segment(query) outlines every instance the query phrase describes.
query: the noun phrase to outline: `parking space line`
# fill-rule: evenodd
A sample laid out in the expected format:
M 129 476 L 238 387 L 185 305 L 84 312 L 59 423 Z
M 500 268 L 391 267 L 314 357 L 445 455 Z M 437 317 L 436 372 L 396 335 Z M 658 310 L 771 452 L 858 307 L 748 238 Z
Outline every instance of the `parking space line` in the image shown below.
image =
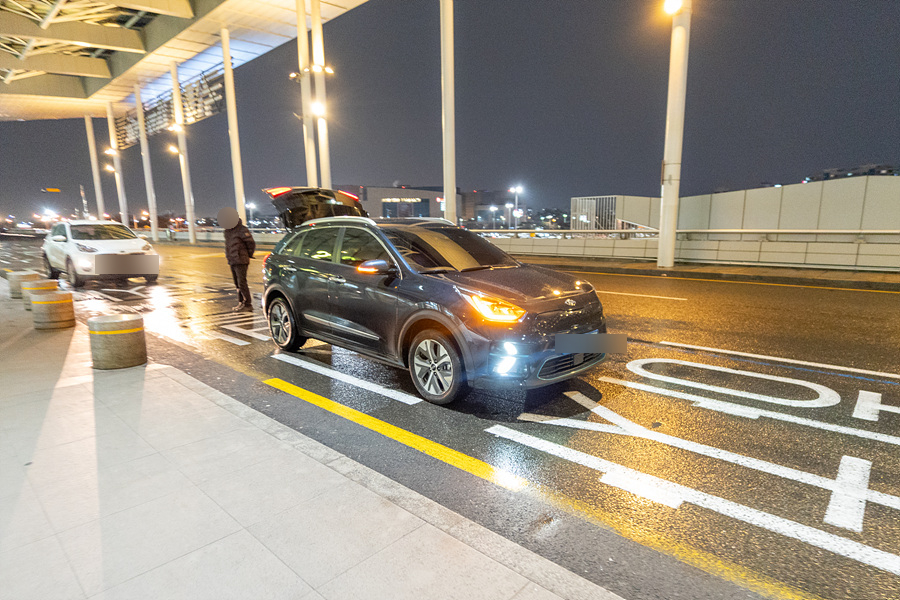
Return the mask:
M 598 294 L 607 294 L 629 296 L 663 299 L 681 301 L 687 301 L 686 298 L 673 297 L 653 295 L 630 293 L 614 292 L 606 290 L 596 290 Z
M 211 330 L 206 332 L 206 334 L 213 338 L 228 342 L 239 346 L 243 346 L 250 345 L 250 342 L 238 339 L 216 331 Z
M 772 360 L 778 362 L 823 368 L 862 374 L 896 379 L 900 379 L 900 374 L 866 370 L 823 363 L 819 363 L 751 353 L 708 347 L 665 341 L 661 341 L 657 344 L 668 346 L 739 356 L 762 359 Z
M 500 425 L 495 425 L 485 430 L 490 434 L 603 473 L 613 473 L 611 481 L 615 483 L 624 482 L 628 488 L 636 481 L 645 489 L 652 485 L 652 494 L 673 504 L 678 501 L 687 502 L 739 521 L 810 545 L 896 575 L 900 575 L 900 556 L 790 520 L 635 470 L 613 462 Z
M 297 366 L 358 387 L 369 390 L 408 405 L 418 404 L 422 399 L 400 391 L 386 388 L 368 381 L 349 375 L 340 372 L 320 364 L 285 354 L 273 354 L 272 358 L 292 365 Z
M 527 480 L 485 462 L 366 414 L 277 378 L 273 378 L 263 381 L 268 385 L 332 413 L 450 465 L 505 488 L 516 491 L 530 485 Z
M 257 333 L 251 330 L 244 329 L 236 325 L 221 325 L 221 328 L 250 337 L 263 341 L 267 341 L 270 340 L 270 337 L 262 334 Z

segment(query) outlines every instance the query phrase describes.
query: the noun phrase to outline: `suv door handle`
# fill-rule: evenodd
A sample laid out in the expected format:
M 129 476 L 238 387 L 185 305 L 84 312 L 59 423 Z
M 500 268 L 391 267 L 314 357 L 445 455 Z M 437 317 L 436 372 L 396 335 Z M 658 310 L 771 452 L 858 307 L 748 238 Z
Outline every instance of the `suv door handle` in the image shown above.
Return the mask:
M 330 279 L 332 282 L 340 284 L 346 283 L 346 279 L 342 276 L 331 276 Z
M 297 270 L 296 268 L 289 266 L 284 266 L 281 268 L 285 271 L 290 272 L 296 272 Z

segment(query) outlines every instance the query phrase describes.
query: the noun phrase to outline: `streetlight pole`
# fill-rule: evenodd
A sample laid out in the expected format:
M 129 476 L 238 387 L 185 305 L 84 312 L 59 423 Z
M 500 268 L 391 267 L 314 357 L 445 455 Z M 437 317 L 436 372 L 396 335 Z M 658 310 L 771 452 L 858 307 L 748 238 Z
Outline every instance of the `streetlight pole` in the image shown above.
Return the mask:
M 664 7 L 666 12 L 673 15 L 667 105 L 666 128 L 661 188 L 662 186 L 657 268 L 670 268 L 674 266 L 674 261 L 680 185 L 686 90 L 691 9 L 691 0 L 666 0 Z
M 491 227 L 492 229 L 496 229 L 495 215 L 498 207 L 493 205 L 490 208 L 492 223 Z
M 512 229 L 511 216 L 510 212 L 513 207 L 513 203 L 507 202 L 505 205 L 506 209 L 506 213 L 507 225 L 508 229 Z
M 516 186 L 512 187 L 508 191 L 515 194 L 514 207 L 515 212 L 514 214 L 518 213 L 518 195 L 523 192 L 523 188 L 520 184 Z M 515 218 L 515 224 L 516 230 L 518 227 L 518 215 Z
M 245 205 L 248 211 L 248 219 L 247 223 L 248 229 L 250 226 L 250 222 L 252 219 L 253 212 L 252 211 L 256 208 L 255 203 L 250 202 Z

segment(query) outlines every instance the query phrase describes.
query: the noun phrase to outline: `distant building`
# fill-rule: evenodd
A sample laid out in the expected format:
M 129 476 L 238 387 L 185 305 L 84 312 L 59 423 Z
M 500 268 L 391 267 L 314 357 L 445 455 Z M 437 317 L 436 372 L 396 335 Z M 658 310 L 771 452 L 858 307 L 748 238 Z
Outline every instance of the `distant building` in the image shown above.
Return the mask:
M 507 204 L 515 204 L 515 194 L 507 190 L 498 191 L 494 190 L 474 190 L 462 193 L 462 203 L 463 209 L 459 216 L 471 222 L 474 226 L 482 228 L 509 228 L 511 224 L 515 222 L 515 217 L 512 209 L 507 209 Z M 519 219 L 520 224 L 527 219 L 528 209 L 526 203 L 520 193 L 517 207 L 522 211 L 522 215 Z M 491 210 L 492 205 L 496 210 Z
M 371 218 L 422 217 L 431 217 L 435 218 L 444 216 L 444 196 L 442 188 L 434 187 L 386 187 L 339 185 L 334 188 L 358 197 L 362 206 Z M 460 207 L 460 196 L 457 192 L 457 216 L 462 218 Z

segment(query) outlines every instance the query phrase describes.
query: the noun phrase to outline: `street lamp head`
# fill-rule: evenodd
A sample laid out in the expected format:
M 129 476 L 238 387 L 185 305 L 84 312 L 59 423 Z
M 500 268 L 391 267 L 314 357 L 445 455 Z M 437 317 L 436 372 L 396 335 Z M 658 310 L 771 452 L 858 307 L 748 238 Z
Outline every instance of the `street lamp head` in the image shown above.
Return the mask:
M 498 209 L 498 207 L 493 205 L 489 207 L 491 212 L 496 212 Z
M 664 5 L 664 11 L 670 15 L 674 15 L 682 9 L 683 5 L 683 0 L 665 0 Z
M 183 128 L 180 124 L 176 123 L 171 124 L 167 129 L 168 131 L 177 132 L 183 132 Z
M 514 204 L 510 202 L 505 204 L 506 208 L 509 209 L 513 208 Z
M 117 153 L 116 149 L 112 148 L 107 148 L 104 152 L 104 154 L 112 156 L 116 156 L 118 154 Z
M 172 145 L 169 145 L 167 149 L 168 149 L 169 152 L 175 154 L 179 154 L 179 150 L 176 146 Z
M 320 102 L 313 102 L 311 106 L 312 113 L 317 117 L 325 117 L 325 106 Z
M 248 203 L 245 205 L 246 207 L 251 209 L 255 209 L 256 207 L 255 203 L 251 203 L 253 202 L 249 203 Z
M 115 173 L 115 169 L 112 165 L 106 164 L 105 167 L 104 167 L 106 171 L 113 173 Z

